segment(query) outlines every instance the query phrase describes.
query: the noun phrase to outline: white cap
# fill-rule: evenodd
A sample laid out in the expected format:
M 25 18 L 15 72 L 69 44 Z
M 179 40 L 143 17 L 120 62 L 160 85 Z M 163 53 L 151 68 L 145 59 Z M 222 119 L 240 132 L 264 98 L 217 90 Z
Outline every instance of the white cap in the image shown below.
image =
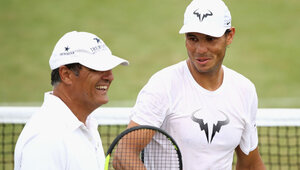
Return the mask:
M 65 34 L 57 43 L 50 58 L 49 62 L 51 70 L 58 68 L 61 66 L 74 63 L 79 63 L 91 69 L 99 71 L 105 71 L 110 70 L 120 64 L 128 66 L 129 62 L 123 59 L 113 55 L 110 50 L 101 39 L 97 36 L 93 34 L 86 32 L 81 32 L 73 31 Z
M 222 0 L 193 0 L 188 6 L 186 9 L 184 16 L 184 24 L 179 32 L 181 34 L 187 33 L 190 32 L 195 32 L 204 34 L 209 35 L 215 37 L 220 37 L 224 34 L 226 30 L 231 28 L 231 16 L 230 12 L 225 4 Z

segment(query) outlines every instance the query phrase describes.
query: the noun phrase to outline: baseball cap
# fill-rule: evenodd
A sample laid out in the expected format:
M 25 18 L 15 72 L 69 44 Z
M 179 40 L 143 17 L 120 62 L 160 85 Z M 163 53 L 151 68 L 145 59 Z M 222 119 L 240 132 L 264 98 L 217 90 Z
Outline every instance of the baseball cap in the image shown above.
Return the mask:
M 74 63 L 79 63 L 91 69 L 99 71 L 106 71 L 112 69 L 118 65 L 127 65 L 130 63 L 123 59 L 113 55 L 109 48 L 106 45 L 99 37 L 93 34 L 86 32 L 81 32 L 73 31 L 65 34 L 61 37 L 55 46 L 49 61 L 50 66 L 51 70 L 58 68 L 61 66 Z
M 187 33 L 190 32 L 195 32 L 204 34 L 209 35 L 215 37 L 220 37 L 224 34 L 226 30 L 231 28 L 231 16 L 230 12 L 225 4 L 222 0 L 193 0 L 188 6 L 184 14 L 184 24 L 179 32 L 181 34 Z

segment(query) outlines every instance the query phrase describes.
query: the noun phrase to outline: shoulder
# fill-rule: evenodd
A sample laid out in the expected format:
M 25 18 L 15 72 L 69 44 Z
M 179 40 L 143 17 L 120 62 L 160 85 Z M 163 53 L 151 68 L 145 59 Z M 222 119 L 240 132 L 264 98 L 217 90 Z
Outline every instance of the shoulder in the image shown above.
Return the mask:
M 241 74 L 231 69 L 224 67 L 227 75 L 226 86 L 227 92 L 228 90 L 229 95 L 231 95 L 230 93 L 236 94 L 239 98 L 240 102 L 243 103 L 244 108 L 245 108 L 247 113 L 251 114 L 252 115 L 248 118 L 253 117 L 250 119 L 255 119 L 255 117 L 257 110 L 258 101 L 256 89 L 254 83 L 247 78 Z
M 28 148 L 29 151 L 36 147 L 35 151 L 39 152 L 39 149 L 48 150 L 46 149 L 54 150 L 53 145 L 54 147 L 58 146 L 62 146 L 63 145 L 66 134 L 62 128 L 58 128 L 58 127 L 52 124 L 52 125 L 45 123 L 41 122 L 31 122 L 27 125 L 26 125 L 21 134 L 19 139 L 18 140 L 19 145 L 20 143 L 20 147 L 24 149 Z M 47 146 L 47 148 L 43 147 Z
M 29 147 L 29 148 L 33 147 L 48 146 L 56 145 L 58 142 L 62 142 L 64 137 L 66 133 L 66 128 L 61 121 L 62 120 L 57 120 L 50 114 L 54 112 L 52 112 L 48 110 L 43 106 L 39 109 L 39 111 L 35 113 L 34 114 L 26 124 L 22 131 L 20 135 L 17 143 L 18 147 L 23 148 Z
M 228 81 L 229 82 L 233 85 L 238 88 L 253 89 L 255 89 L 255 86 L 253 82 L 249 79 L 243 75 L 225 66 L 223 66 L 224 71 L 226 75 L 226 77 Z

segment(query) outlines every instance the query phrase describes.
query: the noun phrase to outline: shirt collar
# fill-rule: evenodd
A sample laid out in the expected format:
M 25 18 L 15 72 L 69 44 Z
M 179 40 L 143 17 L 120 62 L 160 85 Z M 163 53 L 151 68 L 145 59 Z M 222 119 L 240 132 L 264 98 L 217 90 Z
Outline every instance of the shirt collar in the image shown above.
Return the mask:
M 74 130 L 80 127 L 81 126 L 85 126 L 82 122 L 78 120 L 78 119 L 73 113 L 62 100 L 58 97 L 54 95 L 52 91 L 48 92 L 46 92 L 44 96 L 44 103 L 43 105 L 49 110 L 48 114 L 53 114 L 54 118 L 60 122 L 66 124 L 67 128 L 70 130 Z M 85 122 L 88 123 L 89 121 Z

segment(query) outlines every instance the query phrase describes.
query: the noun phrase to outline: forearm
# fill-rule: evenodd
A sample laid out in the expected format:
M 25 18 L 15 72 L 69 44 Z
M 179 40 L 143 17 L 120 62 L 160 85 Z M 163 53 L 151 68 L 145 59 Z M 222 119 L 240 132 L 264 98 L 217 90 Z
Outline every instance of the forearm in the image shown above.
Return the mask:
M 262 161 L 261 160 L 255 163 L 246 165 L 242 165 L 241 163 L 237 162 L 236 166 L 236 170 L 266 170 L 266 168 Z
M 248 155 L 244 154 L 240 148 L 241 147 L 237 147 L 236 150 L 237 155 L 237 159 L 236 170 L 266 170 L 266 169 L 263 162 L 258 150 L 258 148 L 257 148 L 249 153 Z
M 137 155 L 133 154 L 125 154 L 120 157 L 116 156 L 114 157 L 113 166 L 115 170 L 146 170 L 145 166 L 144 165 Z

